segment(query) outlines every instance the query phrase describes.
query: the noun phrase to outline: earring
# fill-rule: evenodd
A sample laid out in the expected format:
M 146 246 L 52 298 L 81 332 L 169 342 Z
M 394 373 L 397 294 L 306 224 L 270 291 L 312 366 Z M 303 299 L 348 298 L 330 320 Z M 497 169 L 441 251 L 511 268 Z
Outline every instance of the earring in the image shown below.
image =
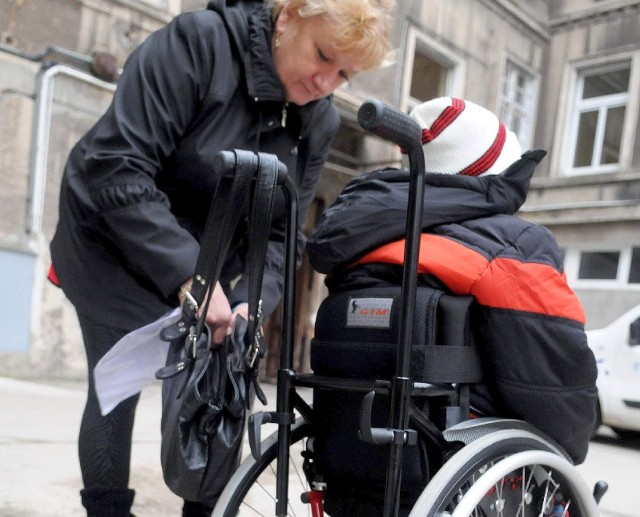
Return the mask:
M 276 33 L 275 38 L 274 44 L 275 48 L 278 48 L 280 45 L 279 33 Z

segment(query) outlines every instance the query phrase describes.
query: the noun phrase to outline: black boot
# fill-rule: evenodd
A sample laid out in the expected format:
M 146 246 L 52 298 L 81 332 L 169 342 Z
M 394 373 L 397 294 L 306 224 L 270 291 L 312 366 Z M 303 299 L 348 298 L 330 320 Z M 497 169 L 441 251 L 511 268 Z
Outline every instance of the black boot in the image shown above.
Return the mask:
M 213 510 L 213 506 L 208 506 L 204 504 L 199 502 L 187 501 L 185 500 L 183 505 L 182 512 L 182 517 L 210 517 Z
M 107 488 L 86 488 L 80 491 L 82 503 L 87 511 L 87 517 L 134 517 L 130 512 L 134 497 L 136 491 L 129 489 Z

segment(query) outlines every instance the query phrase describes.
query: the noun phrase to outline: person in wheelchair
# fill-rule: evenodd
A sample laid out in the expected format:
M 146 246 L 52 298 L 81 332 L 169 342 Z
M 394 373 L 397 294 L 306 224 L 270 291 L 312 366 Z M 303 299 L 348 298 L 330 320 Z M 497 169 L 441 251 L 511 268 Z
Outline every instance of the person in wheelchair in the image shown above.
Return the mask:
M 474 415 L 516 418 L 528 422 L 563 447 L 576 465 L 584 461 L 596 416 L 596 362 L 585 337 L 585 315 L 579 299 L 566 282 L 562 254 L 550 230 L 514 215 L 524 202 L 535 167 L 547 153 L 538 149 L 522 153 L 517 137 L 490 111 L 468 100 L 442 97 L 418 105 L 410 114 L 421 125 L 426 170 L 423 219 L 419 263 L 420 283 L 454 295 L 474 297 L 470 315 L 472 333 L 480 353 L 484 381 L 471 386 L 471 407 Z M 310 261 L 316 270 L 327 275 L 326 283 L 331 294 L 375 286 L 401 284 L 409 173 L 402 169 L 385 169 L 366 173 L 352 180 L 321 217 L 306 243 Z

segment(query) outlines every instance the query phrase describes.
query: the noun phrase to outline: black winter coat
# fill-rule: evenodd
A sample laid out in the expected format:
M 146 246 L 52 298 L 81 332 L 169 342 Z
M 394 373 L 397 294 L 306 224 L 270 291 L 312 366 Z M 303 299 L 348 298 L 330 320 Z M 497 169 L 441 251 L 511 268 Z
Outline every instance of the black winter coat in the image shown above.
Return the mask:
M 91 130 L 73 147 L 62 179 L 58 227 L 51 244 L 52 263 L 62 288 L 77 310 L 99 322 L 127 330 L 149 323 L 177 304 L 178 287 L 194 273 L 201 237 L 210 203 L 214 157 L 219 150 L 242 149 L 272 153 L 285 163 L 298 189 L 301 221 L 309 206 L 340 119 L 329 97 L 301 107 L 287 104 L 271 58 L 272 23 L 271 12 L 260 0 L 218 0 L 210 2 L 207 10 L 182 14 L 144 41 L 128 58 L 110 108 Z M 266 315 L 273 311 L 282 291 L 283 244 L 285 207 L 283 195 L 278 195 L 265 267 L 263 305 Z M 246 231 L 237 231 L 221 278 L 224 285 L 244 271 Z M 227 294 L 232 305 L 246 300 L 247 280 L 244 276 Z M 304 247 L 302 233 L 298 248 Z
M 472 403 L 481 413 L 518 418 L 530 422 L 563 446 L 577 464 L 584 460 L 595 421 L 597 400 L 595 359 L 587 344 L 583 309 L 577 297 L 566 283 L 561 253 L 550 231 L 513 215 L 524 201 L 531 176 L 544 153 L 533 150 L 500 175 L 473 177 L 427 174 L 419 265 L 420 281 L 458 295 L 472 295 L 476 301 L 471 316 L 474 336 L 479 347 L 485 373 L 485 383 L 472 387 Z M 307 242 L 311 263 L 322 271 L 331 272 L 327 282 L 332 292 L 401 282 L 408 185 L 407 171 L 386 170 L 371 173 L 352 181 L 319 221 Z

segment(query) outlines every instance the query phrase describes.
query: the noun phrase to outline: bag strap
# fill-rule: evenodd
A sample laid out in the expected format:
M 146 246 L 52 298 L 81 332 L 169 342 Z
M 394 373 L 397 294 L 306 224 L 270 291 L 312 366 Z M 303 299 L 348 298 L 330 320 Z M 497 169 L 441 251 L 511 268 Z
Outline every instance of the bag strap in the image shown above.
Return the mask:
M 197 332 L 201 332 L 214 288 L 219 279 L 233 236 L 241 218 L 246 216 L 251 195 L 252 182 L 256 174 L 257 159 L 254 153 L 236 151 L 235 170 L 231 186 L 228 192 L 223 191 L 214 199 L 206 226 L 211 226 L 211 232 L 205 227 L 205 234 L 202 239 L 192 287 L 194 298 L 201 301 L 207 295 L 198 321 Z M 251 235 L 248 242 L 251 250 Z M 203 285 L 201 278 L 206 279 Z
M 279 163 L 276 156 L 264 153 L 258 153 L 258 176 L 256 180 L 253 195 L 251 216 L 249 222 L 249 250 L 247 260 L 247 268 L 249 272 L 248 303 L 249 307 L 248 326 L 246 337 L 245 370 L 245 376 L 247 383 L 253 385 L 256 395 L 263 404 L 267 403 L 266 397 L 261 389 L 257 380 L 259 361 L 266 353 L 266 346 L 262 330 L 263 319 L 261 293 L 263 281 L 265 260 L 268 247 L 270 223 L 272 218 L 273 206 L 278 180 L 278 169 Z
M 252 167 L 247 160 L 238 160 L 237 156 L 240 151 L 227 152 L 235 155 L 234 163 L 244 164 L 233 169 L 234 175 L 227 175 L 227 170 L 216 170 L 214 191 L 204 232 L 200 243 L 200 247 L 192 284 L 186 295 L 182 308 L 182 314 L 179 321 L 163 329 L 160 337 L 166 341 L 172 341 L 190 332 L 189 344 L 193 345 L 183 359 L 195 358 L 195 344 L 202 333 L 207 309 L 215 286 L 218 280 L 236 227 L 241 218 L 246 214 L 252 179 L 255 173 L 255 159 Z M 174 375 L 186 367 L 182 360 L 176 369 L 168 366 L 158 373 L 162 378 Z M 198 312 L 204 302 L 201 313 L 202 317 L 198 318 Z
M 202 239 L 192 285 L 183 304 L 182 318 L 179 322 L 163 330 L 163 339 L 172 340 L 190 332 L 190 337 L 186 342 L 184 358 L 195 358 L 197 341 L 204 329 L 207 310 L 212 298 L 213 289 L 218 281 L 233 236 L 240 220 L 251 207 L 251 213 L 248 219 L 249 245 L 245 270 L 249 272 L 248 289 L 248 315 L 247 330 L 244 334 L 244 355 L 241 360 L 233 360 L 235 370 L 243 372 L 247 385 L 252 384 L 259 399 L 266 405 L 266 398 L 257 381 L 259 361 L 267 352 L 262 329 L 263 318 L 261 295 L 265 260 L 268 246 L 273 207 L 278 180 L 279 161 L 275 155 L 238 150 L 233 150 L 234 159 L 230 158 L 229 151 L 222 152 L 220 162 L 226 164 L 221 166 L 227 172 L 234 171 L 231 177 L 226 176 L 224 171 L 219 171 L 214 194 Z M 165 378 L 181 371 L 187 366 L 183 364 L 178 368 L 165 367 L 159 378 Z M 227 342 L 223 347 L 229 352 Z
M 188 303 L 183 304 L 185 314 L 192 322 L 195 317 L 198 309 L 204 300 L 202 315 L 198 322 L 198 335 L 200 334 L 208 306 L 215 286 L 218 281 L 235 230 L 242 216 L 246 214 L 251 185 L 255 172 L 255 166 L 253 160 L 237 159 L 239 151 L 233 151 L 236 155 L 236 165 L 235 172 L 231 178 L 222 177 L 216 194 L 213 198 L 203 236 L 194 275 L 194 280 L 187 296 Z

